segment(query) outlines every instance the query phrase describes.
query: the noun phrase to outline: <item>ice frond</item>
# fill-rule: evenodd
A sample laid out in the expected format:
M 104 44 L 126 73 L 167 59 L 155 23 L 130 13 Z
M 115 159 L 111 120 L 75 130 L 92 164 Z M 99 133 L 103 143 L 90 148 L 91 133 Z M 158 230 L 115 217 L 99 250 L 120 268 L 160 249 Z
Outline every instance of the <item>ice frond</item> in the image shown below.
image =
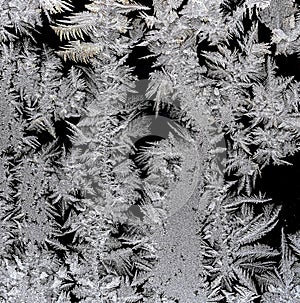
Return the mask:
M 52 14 L 55 14 L 64 12 L 68 11 L 72 11 L 73 7 L 70 0 L 39 0 L 40 4 L 40 6 L 44 9 L 48 11 Z
M 56 22 L 57 25 L 51 27 L 54 31 L 60 38 L 62 40 L 67 40 L 80 38 L 84 41 L 84 35 L 90 35 L 95 31 L 97 23 L 97 16 L 89 12 L 82 12 L 74 15 L 70 16 L 66 19 L 61 20 Z
M 93 43 L 85 42 L 81 42 L 77 40 L 78 41 L 72 41 L 67 45 L 63 47 L 60 51 L 57 51 L 57 54 L 63 58 L 63 60 L 72 60 L 76 62 L 82 62 L 87 63 L 93 58 L 100 52 L 101 52 L 101 48 L 97 45 Z

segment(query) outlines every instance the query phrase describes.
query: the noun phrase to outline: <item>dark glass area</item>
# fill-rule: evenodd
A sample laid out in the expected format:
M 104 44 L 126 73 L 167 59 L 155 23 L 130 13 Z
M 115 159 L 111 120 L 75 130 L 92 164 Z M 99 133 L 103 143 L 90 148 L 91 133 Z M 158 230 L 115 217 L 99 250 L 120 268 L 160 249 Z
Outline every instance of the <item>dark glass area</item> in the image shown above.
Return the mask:
M 266 194 L 266 197 L 272 198 L 274 203 L 278 205 L 282 205 L 282 208 L 280 216 L 279 227 L 283 227 L 287 233 L 293 233 L 300 229 L 300 222 L 299 218 L 300 208 L 300 180 L 299 176 L 300 172 L 300 154 L 297 154 L 286 159 L 285 160 L 293 164 L 292 166 L 285 165 L 277 166 L 269 166 L 263 169 L 261 178 L 257 181 L 256 190 Z M 270 233 L 269 238 L 274 238 L 276 241 L 275 235 L 273 237 Z M 280 239 L 280 234 L 277 235 Z
M 149 75 L 152 70 L 152 64 L 154 63 L 155 59 L 156 58 L 152 57 L 148 59 L 145 59 L 141 58 L 152 54 L 151 53 L 147 47 L 138 46 L 134 48 L 133 48 L 127 59 L 126 64 L 134 68 L 133 73 L 135 75 L 141 80 L 144 79 L 148 79 Z
M 298 55 L 296 54 L 292 54 L 287 56 L 283 55 L 279 55 L 275 57 L 275 61 L 278 68 L 277 71 L 277 75 L 284 76 L 294 76 L 294 80 L 300 81 L 300 59 Z

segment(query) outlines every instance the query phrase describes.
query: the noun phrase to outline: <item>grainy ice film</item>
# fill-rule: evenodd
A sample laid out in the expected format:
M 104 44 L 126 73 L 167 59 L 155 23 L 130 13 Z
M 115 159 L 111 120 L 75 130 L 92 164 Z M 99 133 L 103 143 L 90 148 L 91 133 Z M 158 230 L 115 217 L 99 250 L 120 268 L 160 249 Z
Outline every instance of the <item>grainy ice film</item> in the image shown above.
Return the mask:
M 289 303 L 300 303 L 300 222 L 299 218 L 300 124 L 300 16 L 298 0 L 39 0 L 0 0 L 0 303 Z

